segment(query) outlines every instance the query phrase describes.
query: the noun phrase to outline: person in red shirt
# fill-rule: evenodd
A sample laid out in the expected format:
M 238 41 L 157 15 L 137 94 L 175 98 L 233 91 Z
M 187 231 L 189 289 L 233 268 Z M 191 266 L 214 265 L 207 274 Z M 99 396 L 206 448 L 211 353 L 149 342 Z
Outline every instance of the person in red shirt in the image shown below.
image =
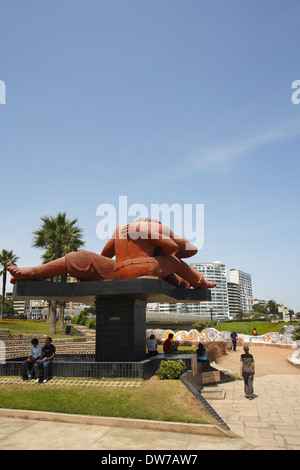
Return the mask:
M 163 346 L 163 350 L 165 354 L 171 354 L 173 351 L 177 349 L 177 348 L 173 346 L 172 341 L 172 340 L 174 336 L 172 333 L 170 333 L 165 341 Z

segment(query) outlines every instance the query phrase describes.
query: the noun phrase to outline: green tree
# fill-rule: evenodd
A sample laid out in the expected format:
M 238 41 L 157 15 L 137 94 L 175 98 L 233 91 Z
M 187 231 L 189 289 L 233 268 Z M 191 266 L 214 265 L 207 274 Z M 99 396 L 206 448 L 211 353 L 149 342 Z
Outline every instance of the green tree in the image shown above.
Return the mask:
M 70 252 L 76 251 L 84 245 L 83 239 L 82 238 L 83 230 L 77 226 L 78 219 L 68 220 L 65 212 L 63 213 L 58 213 L 57 217 L 47 216 L 41 218 L 42 224 L 40 228 L 33 233 L 34 237 L 33 243 L 33 247 L 43 249 L 44 253 L 42 257 L 44 263 L 50 262 L 60 258 Z M 49 310 L 50 324 L 50 333 L 55 335 L 56 329 L 56 301 L 51 301 Z M 59 326 L 60 330 L 64 328 L 64 304 L 62 301 L 60 304 Z M 68 276 L 64 275 L 59 278 L 55 278 L 56 281 L 66 282 Z
M 253 305 L 253 309 L 255 313 L 263 315 L 267 315 L 268 313 L 268 312 L 267 308 L 263 305 L 257 303 Z
M 272 300 L 269 300 L 266 306 L 269 314 L 274 315 L 278 315 L 278 306 L 275 300 L 271 299 Z
M 1 266 L 0 276 L 2 275 L 3 276 L 2 281 L 2 297 L 1 308 L 0 319 L 4 318 L 3 317 L 5 301 L 6 291 L 7 270 L 6 265 L 8 263 L 16 264 L 16 262 L 20 258 L 16 256 L 12 250 L 10 251 L 3 249 L 1 253 L 0 254 L 0 268 Z

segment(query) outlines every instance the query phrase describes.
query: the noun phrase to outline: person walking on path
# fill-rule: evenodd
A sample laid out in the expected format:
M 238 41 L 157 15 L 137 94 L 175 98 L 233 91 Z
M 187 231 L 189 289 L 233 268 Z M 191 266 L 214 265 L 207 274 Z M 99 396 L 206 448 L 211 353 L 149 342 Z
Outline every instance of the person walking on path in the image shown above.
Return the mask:
M 253 384 L 255 371 L 255 367 L 253 355 L 249 353 L 249 346 L 245 345 L 243 349 L 244 349 L 244 354 L 241 355 L 240 362 L 240 373 L 244 380 L 244 385 L 245 397 L 249 399 L 252 399 L 253 393 Z
M 233 351 L 236 351 L 237 338 L 238 336 L 236 332 L 236 330 L 233 330 L 231 334 L 230 335 L 231 340 L 233 345 Z

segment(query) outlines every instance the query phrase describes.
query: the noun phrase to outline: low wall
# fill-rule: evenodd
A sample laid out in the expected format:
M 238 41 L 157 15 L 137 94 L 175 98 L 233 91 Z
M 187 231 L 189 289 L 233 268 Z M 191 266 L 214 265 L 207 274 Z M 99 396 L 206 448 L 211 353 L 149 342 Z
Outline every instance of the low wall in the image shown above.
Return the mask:
M 58 354 L 55 358 L 52 364 L 52 375 L 55 377 L 72 377 L 95 378 L 126 378 L 147 379 L 154 375 L 162 360 L 183 360 L 188 371 L 192 369 L 192 363 L 196 357 L 195 355 L 167 355 L 161 354 L 143 361 L 137 362 L 95 362 L 95 355 L 91 354 L 63 355 Z M 0 376 L 16 376 L 20 375 L 20 368 L 22 363 L 28 356 L 9 359 L 4 364 L 0 364 Z

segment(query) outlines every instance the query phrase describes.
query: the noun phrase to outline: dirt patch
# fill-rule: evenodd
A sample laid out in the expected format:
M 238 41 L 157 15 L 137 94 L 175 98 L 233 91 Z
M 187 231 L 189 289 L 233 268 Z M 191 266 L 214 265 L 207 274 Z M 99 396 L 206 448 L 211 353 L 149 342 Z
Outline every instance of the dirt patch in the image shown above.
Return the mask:
M 256 376 L 260 377 L 268 375 L 281 375 L 285 374 L 300 375 L 300 369 L 290 364 L 287 358 L 292 355 L 295 349 L 289 348 L 282 348 L 270 345 L 259 345 L 251 346 L 250 344 L 250 352 L 254 358 L 256 370 Z M 239 376 L 240 366 L 240 356 L 244 351 L 239 345 L 236 352 L 230 352 L 226 355 L 218 359 L 217 366 L 227 370 Z

